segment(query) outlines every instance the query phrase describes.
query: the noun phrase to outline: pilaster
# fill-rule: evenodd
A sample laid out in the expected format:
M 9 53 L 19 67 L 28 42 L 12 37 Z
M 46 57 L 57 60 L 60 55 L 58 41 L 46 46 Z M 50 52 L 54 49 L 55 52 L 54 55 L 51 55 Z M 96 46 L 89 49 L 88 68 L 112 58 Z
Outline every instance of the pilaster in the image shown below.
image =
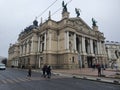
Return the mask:
M 46 51 L 46 33 L 45 31 L 44 38 L 44 51 Z
M 66 39 L 67 44 L 66 42 L 67 46 L 66 44 L 67 48 L 66 46 L 67 52 L 69 52 L 69 32 L 68 30 L 66 36 L 67 34 Z
M 99 55 L 101 51 L 100 50 L 100 42 L 97 41 L 97 45 L 98 55 Z
M 40 52 L 40 35 L 38 38 L 38 52 Z
M 74 32 L 74 51 L 77 52 L 76 49 L 76 34 Z
M 51 49 L 51 32 L 49 30 L 49 47 L 48 45 L 50 51 Z
M 25 48 L 27 48 L 27 52 L 25 53 L 29 54 L 29 43 L 27 43 L 27 47 Z
M 82 37 L 82 54 L 85 55 L 86 55 L 85 44 L 85 37 Z
M 91 55 L 95 55 L 93 53 L 93 41 L 94 40 L 90 39 L 90 45 L 91 51 Z
M 22 46 L 20 44 L 20 57 L 22 54 Z

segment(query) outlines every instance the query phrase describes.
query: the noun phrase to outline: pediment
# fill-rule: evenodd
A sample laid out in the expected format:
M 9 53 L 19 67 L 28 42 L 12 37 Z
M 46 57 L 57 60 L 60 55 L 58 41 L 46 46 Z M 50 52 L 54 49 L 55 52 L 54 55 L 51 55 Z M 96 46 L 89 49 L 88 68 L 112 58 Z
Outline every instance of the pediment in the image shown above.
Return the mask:
M 74 27 L 77 28 L 77 27 L 80 28 L 84 28 L 90 30 L 91 28 L 79 17 L 75 18 L 69 18 L 67 22 L 67 24 L 73 27 L 74 29 Z

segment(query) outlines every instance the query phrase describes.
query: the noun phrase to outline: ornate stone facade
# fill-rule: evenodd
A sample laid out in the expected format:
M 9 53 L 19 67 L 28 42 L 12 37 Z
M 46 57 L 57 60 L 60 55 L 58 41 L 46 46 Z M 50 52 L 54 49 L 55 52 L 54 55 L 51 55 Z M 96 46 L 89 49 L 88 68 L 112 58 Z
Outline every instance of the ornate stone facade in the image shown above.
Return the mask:
M 108 57 L 109 66 L 112 67 L 114 67 L 115 62 L 117 64 L 119 64 L 118 67 L 119 65 L 120 67 L 120 62 L 118 63 L 117 59 L 119 59 L 120 57 L 120 43 L 118 42 L 110 41 L 106 41 L 105 44 Z M 116 56 L 116 54 L 117 54 L 117 55 Z
M 57 68 L 72 69 L 86 67 L 92 67 L 93 63 L 100 63 L 107 64 L 107 58 L 104 41 L 105 39 L 104 34 L 99 31 L 97 26 L 93 26 L 91 29 L 80 17 L 70 18 L 69 16 L 69 12 L 63 12 L 62 15 L 62 19 L 59 21 L 55 21 L 50 18 L 45 22 L 40 24 L 37 28 L 33 28 L 30 30 L 22 31 L 24 32 L 20 33 L 18 40 L 19 46 L 19 52 L 18 59 L 19 57 L 18 66 L 21 67 L 23 66 L 26 67 L 30 64 L 35 68 L 41 68 L 44 64 L 48 64 L 52 66 L 52 68 Z
M 6 65 L 11 66 L 18 67 L 19 55 L 19 44 L 17 43 L 16 43 L 12 45 L 11 43 L 8 51 L 8 56 L 9 54 L 8 59 L 8 64 Z

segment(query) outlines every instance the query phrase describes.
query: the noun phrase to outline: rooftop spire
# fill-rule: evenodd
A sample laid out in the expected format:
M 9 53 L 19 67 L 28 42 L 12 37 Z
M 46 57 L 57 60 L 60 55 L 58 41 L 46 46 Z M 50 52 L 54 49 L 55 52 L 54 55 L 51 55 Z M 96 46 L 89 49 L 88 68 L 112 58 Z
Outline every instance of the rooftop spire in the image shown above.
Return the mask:
M 51 11 L 49 11 L 49 15 L 48 19 L 51 19 Z

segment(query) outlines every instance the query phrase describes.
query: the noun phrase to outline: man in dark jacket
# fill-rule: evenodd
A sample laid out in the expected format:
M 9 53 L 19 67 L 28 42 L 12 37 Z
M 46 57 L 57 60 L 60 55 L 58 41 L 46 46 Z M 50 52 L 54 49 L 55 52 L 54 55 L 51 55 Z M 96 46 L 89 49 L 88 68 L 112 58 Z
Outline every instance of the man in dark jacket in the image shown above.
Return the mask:
M 45 79 L 47 70 L 47 65 L 44 65 L 42 69 L 43 75 L 42 75 Z
M 28 73 L 27 77 L 30 79 L 32 71 L 31 69 L 32 69 L 31 65 L 29 65 L 28 68 Z

